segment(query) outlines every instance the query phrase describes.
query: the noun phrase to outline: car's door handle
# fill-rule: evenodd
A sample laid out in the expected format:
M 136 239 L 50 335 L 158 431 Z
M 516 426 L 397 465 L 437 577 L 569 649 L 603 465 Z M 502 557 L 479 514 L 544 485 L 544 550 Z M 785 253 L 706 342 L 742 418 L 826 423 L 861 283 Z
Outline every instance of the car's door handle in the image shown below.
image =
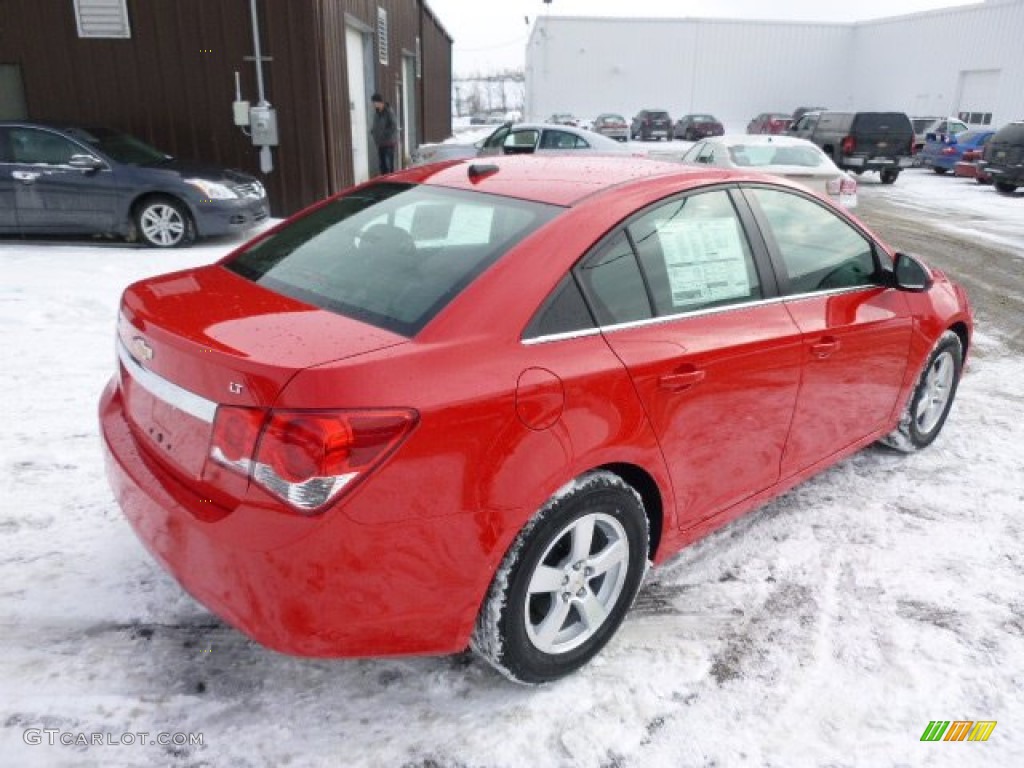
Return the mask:
M 42 175 L 41 173 L 24 171 L 12 171 L 12 177 L 16 180 L 28 183 L 32 183 Z
M 811 345 L 810 349 L 813 355 L 819 359 L 824 359 L 830 356 L 840 348 L 840 341 L 832 337 L 826 337 L 821 340 Z
M 662 375 L 659 379 L 659 386 L 663 389 L 675 392 L 687 389 L 699 383 L 704 380 L 706 374 L 704 370 L 694 370 L 690 371 Z

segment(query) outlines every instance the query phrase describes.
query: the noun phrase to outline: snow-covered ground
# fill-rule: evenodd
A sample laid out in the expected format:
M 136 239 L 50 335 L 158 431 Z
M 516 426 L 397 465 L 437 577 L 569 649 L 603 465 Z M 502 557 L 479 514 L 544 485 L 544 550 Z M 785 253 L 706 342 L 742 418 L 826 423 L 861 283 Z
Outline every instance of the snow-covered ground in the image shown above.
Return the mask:
M 1024 187 L 1011 194 L 996 193 L 992 185 L 980 185 L 973 179 L 953 176 L 951 172 L 944 175 L 935 174 L 932 170 L 923 168 L 904 171 L 892 187 L 879 187 L 878 194 L 891 200 L 894 204 L 925 213 L 936 226 L 950 232 L 973 232 L 981 239 L 1000 246 L 1007 246 L 1016 251 L 1017 258 L 1024 258 Z
M 3 330 L 0 454 L 0 766 L 588 766 L 754 766 L 998 766 L 1024 766 L 1024 408 L 1024 365 L 983 328 L 946 429 L 932 448 L 910 457 L 870 448 L 695 546 L 652 574 L 618 636 L 596 661 L 569 679 L 537 690 L 513 686 L 472 656 L 354 661 L 301 660 L 266 651 L 222 624 L 184 594 L 138 544 L 110 495 L 103 474 L 95 412 L 98 395 L 113 368 L 113 330 L 118 294 L 129 281 L 215 259 L 235 243 L 223 241 L 173 253 L 108 245 L 26 243 L 0 239 L 0 326 Z M 886 195 L 915 215 L 932 210 L 950 225 L 1004 239 L 1023 249 L 1024 202 L 957 180 L 909 171 L 891 188 L 863 181 L 861 196 Z M 930 720 L 998 720 L 987 743 L 921 743 L 920 738 Z M 203 745 L 152 745 L 159 732 L 202 735 Z M 70 740 L 101 734 L 102 746 L 61 745 L 61 735 Z

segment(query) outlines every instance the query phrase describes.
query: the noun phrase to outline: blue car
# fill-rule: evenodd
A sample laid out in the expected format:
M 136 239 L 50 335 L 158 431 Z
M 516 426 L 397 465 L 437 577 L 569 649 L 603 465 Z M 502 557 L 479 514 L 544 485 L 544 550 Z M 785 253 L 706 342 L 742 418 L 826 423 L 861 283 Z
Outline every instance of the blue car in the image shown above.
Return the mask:
M 0 234 L 89 235 L 112 235 L 140 241 L 152 247 L 186 246 L 197 238 L 242 232 L 270 216 L 265 190 L 256 178 L 238 171 L 186 165 L 134 137 L 110 129 L 22 122 L 0 122 Z
M 955 135 L 928 133 L 924 147 L 920 153 L 920 162 L 923 167 L 930 167 L 938 174 L 944 174 L 953 169 L 956 163 L 961 160 L 965 152 L 973 150 L 980 151 L 996 132 L 989 130 L 982 130 L 972 129 Z

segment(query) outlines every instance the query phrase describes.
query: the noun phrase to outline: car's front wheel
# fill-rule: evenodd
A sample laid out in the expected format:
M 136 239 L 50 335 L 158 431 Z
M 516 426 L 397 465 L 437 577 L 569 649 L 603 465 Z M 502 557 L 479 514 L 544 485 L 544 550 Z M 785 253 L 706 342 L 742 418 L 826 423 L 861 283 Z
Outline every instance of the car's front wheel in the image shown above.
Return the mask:
M 893 184 L 897 179 L 900 171 L 892 169 L 885 169 L 880 172 L 881 183 L 888 185 Z
M 1008 182 L 1000 181 L 996 181 L 994 184 L 997 191 L 1007 194 L 1011 194 L 1015 192 L 1017 188 L 1017 185 Z
M 946 174 L 949 169 L 937 166 L 933 166 L 933 170 L 935 174 L 941 175 Z
M 902 416 L 898 428 L 880 441 L 885 445 L 907 453 L 926 447 L 934 441 L 945 423 L 953 402 L 962 370 L 963 352 L 960 337 L 951 330 L 944 333 L 934 347 L 920 376 L 909 403 Z
M 146 244 L 152 247 L 169 248 L 190 245 L 195 239 L 195 226 L 190 214 L 183 204 L 169 197 L 155 197 L 145 201 L 136 208 L 135 222 L 139 238 Z
M 521 531 L 500 565 L 479 615 L 471 642 L 471 648 L 509 678 L 522 683 L 537 684 L 555 680 L 577 670 L 597 654 L 613 636 L 635 598 L 648 562 L 648 523 L 640 495 L 617 475 L 597 470 L 575 480 L 555 494 Z

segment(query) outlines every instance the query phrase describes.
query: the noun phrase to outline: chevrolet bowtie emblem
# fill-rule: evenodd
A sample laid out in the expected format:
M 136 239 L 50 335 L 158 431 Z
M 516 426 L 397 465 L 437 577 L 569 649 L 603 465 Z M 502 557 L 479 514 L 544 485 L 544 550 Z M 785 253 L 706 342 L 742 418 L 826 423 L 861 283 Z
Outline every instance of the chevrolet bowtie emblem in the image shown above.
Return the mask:
M 151 346 L 140 336 L 135 336 L 131 341 L 131 350 L 133 355 L 138 359 L 144 361 L 148 361 L 152 360 L 154 356 L 154 352 Z

